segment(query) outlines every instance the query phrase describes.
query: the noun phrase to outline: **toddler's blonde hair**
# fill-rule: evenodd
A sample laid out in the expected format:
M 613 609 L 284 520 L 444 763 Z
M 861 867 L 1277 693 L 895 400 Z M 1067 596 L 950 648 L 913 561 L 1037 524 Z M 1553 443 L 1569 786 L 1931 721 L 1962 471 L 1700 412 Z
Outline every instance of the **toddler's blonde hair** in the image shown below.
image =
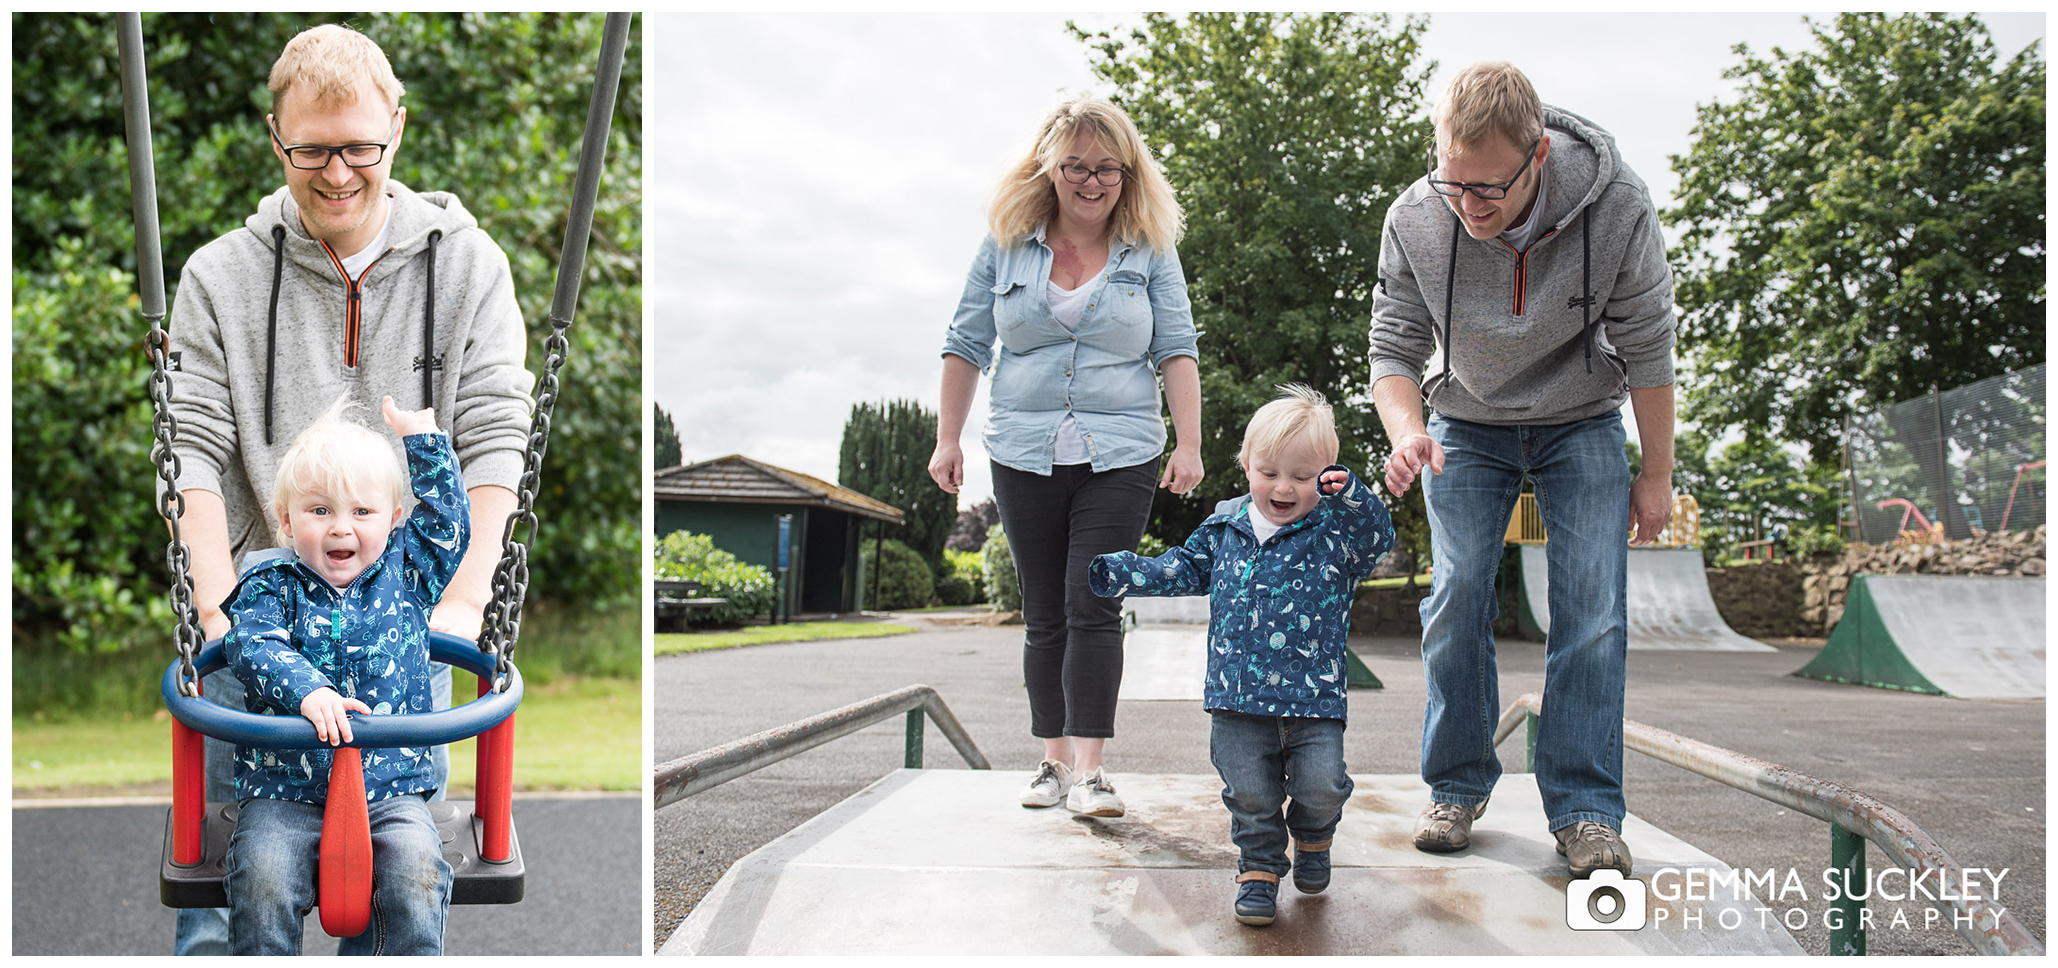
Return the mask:
M 386 436 L 346 418 L 345 413 L 354 406 L 345 395 L 297 436 L 277 467 L 272 504 L 275 518 L 282 523 L 296 498 L 315 491 L 357 502 L 383 497 L 397 509 L 405 506 L 408 490 L 403 465 Z
M 1260 454 L 1277 454 L 1293 441 L 1302 441 L 1314 448 L 1317 454 L 1324 456 L 1325 465 L 1334 463 L 1340 447 L 1332 408 L 1321 393 L 1303 384 L 1287 384 L 1279 387 L 1280 395 L 1257 411 L 1248 424 L 1237 459 L 1239 466 L 1249 469 L 1251 458 Z

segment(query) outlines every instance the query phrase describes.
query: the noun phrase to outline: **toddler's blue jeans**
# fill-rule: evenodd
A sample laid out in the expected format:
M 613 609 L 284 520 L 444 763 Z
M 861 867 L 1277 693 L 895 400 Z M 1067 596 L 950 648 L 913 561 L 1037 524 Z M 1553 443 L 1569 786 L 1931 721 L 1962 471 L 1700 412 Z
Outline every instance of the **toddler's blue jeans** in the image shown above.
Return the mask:
M 228 872 L 223 883 L 229 899 L 232 954 L 300 954 L 304 919 L 318 901 L 317 877 L 323 806 L 293 801 L 254 798 L 243 800 L 228 854 Z M 392 797 L 368 804 L 374 870 L 370 925 L 362 935 L 339 942 L 340 955 L 441 955 L 453 873 L 442 855 L 440 839 L 424 798 L 418 794 Z
M 1354 785 L 1346 770 L 1343 754 L 1344 720 L 1334 719 L 1260 716 L 1212 709 L 1211 759 L 1225 785 L 1222 798 L 1231 815 L 1231 839 L 1240 851 L 1238 872 L 1265 871 L 1284 877 L 1290 871 L 1289 840 L 1323 844 L 1331 840 Z

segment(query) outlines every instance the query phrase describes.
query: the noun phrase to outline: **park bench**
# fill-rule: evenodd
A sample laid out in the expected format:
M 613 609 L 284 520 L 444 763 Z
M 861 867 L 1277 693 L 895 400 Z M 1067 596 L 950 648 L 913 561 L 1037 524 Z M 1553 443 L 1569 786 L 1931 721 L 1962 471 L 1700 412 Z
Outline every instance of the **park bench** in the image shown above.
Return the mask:
M 683 630 L 686 621 L 695 610 L 712 608 L 729 603 L 726 598 L 702 596 L 703 587 L 700 582 L 688 580 L 655 580 L 653 592 L 655 615 L 660 631 Z

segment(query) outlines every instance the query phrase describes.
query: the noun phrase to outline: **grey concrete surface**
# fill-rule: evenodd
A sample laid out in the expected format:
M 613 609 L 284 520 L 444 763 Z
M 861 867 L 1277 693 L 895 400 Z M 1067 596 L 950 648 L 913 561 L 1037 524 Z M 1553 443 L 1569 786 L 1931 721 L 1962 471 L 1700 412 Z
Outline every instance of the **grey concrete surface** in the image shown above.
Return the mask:
M 1631 652 L 1628 717 L 1870 793 L 1906 813 L 1966 866 L 2008 870 L 2000 900 L 2040 939 L 2045 938 L 2045 709 L 2043 700 L 1966 701 L 1792 678 L 1814 650 L 1782 645 L 1766 653 Z M 935 686 L 997 769 L 1029 774 L 1041 747 L 1027 732 L 1027 702 L 1020 683 L 1020 628 L 940 627 L 894 638 L 772 645 L 657 659 L 654 758 L 659 762 L 912 683 Z M 659 811 L 654 818 L 655 936 L 660 944 L 735 861 L 900 766 L 902 725 L 896 720 L 858 733 Z M 1643 819 L 1738 869 L 1796 871 L 1813 890 L 1777 906 L 1807 917 L 1794 936 L 1812 954 L 1828 951 L 1819 878 L 1830 854 L 1828 825 L 1676 768 L 1630 753 L 1625 764 L 1628 808 Z M 1352 773 L 1412 773 L 1417 769 L 1424 695 L 1417 641 L 1354 636 L 1352 646 L 1386 685 L 1384 690 L 1353 690 L 1346 754 Z M 1125 773 L 1209 773 L 1207 716 L 1196 702 L 1123 702 L 1107 756 L 1118 791 Z M 1872 953 L 1970 953 L 1970 947 L 1944 924 L 1924 924 L 1924 904 L 1873 900 Z M 1499 647 L 1503 703 L 1543 685 L 1543 649 L 1537 644 L 1509 640 Z M 932 729 L 928 766 L 964 768 Z M 1511 770 L 1521 768 L 1520 732 L 1499 751 Z M 1875 872 L 1888 866 L 1877 848 L 1867 851 Z
M 564 798 L 516 795 L 513 814 L 527 869 L 526 898 L 516 905 L 453 905 L 446 926 L 446 953 L 454 955 L 607 954 L 636 955 L 642 951 L 641 798 Z M 14 955 L 168 955 L 172 952 L 175 913 L 159 904 L 157 879 L 166 808 L 160 805 L 16 808 L 12 811 Z M 302 947 L 306 953 L 332 955 L 336 948 L 311 913 Z

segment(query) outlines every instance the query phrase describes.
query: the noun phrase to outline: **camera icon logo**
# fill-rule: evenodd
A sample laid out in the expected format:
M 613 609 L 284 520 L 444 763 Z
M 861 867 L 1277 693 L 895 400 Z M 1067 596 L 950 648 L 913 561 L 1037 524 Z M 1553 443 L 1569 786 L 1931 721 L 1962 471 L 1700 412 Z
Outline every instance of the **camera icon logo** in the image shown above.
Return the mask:
M 1644 882 L 1626 877 L 1622 872 L 1610 868 L 1594 871 L 1587 879 L 1572 880 L 1568 883 L 1566 898 L 1566 923 L 1570 929 L 1585 931 L 1632 931 L 1644 928 L 1647 917 L 1648 887 Z

